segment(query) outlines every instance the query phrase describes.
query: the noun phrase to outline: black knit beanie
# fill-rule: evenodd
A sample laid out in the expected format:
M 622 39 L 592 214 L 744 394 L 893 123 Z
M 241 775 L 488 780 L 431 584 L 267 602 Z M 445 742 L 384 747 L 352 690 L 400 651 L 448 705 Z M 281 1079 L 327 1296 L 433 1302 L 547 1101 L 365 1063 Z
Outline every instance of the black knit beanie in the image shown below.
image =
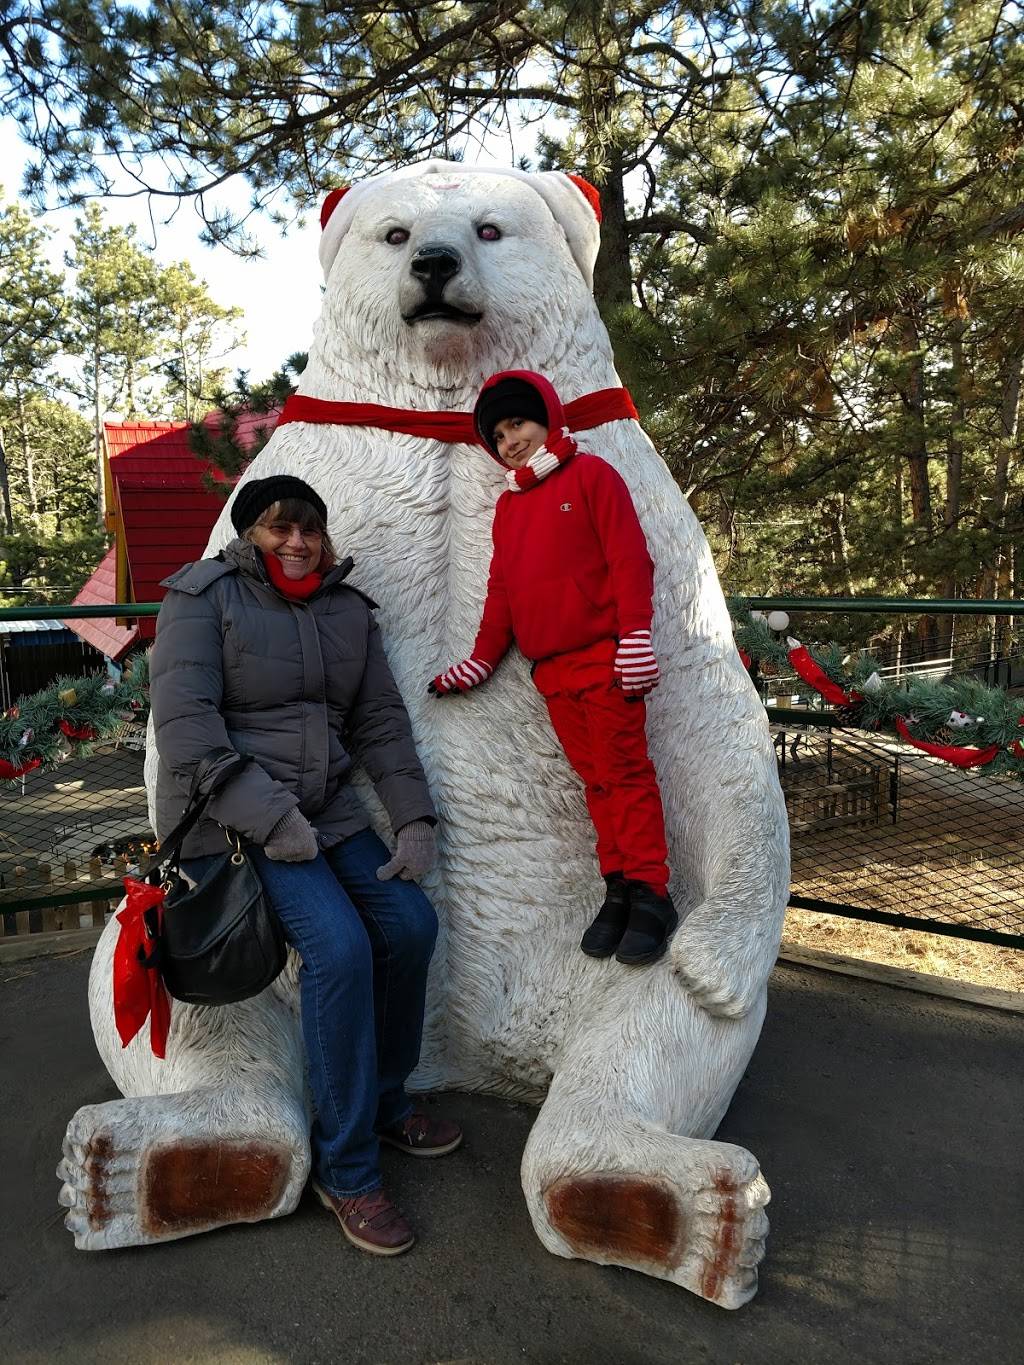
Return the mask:
M 550 418 L 540 392 L 531 383 L 516 377 L 509 377 L 483 390 L 478 398 L 474 413 L 477 430 L 493 452 L 496 453 L 494 434 L 495 427 L 501 420 L 518 417 L 534 421 L 545 427 L 549 426 Z
M 326 504 L 313 488 L 297 477 L 285 475 L 276 475 L 261 479 L 252 480 L 241 485 L 231 506 L 230 515 L 236 531 L 241 534 L 248 530 L 270 506 L 286 499 L 297 499 L 307 502 L 318 514 L 326 525 L 328 519 Z

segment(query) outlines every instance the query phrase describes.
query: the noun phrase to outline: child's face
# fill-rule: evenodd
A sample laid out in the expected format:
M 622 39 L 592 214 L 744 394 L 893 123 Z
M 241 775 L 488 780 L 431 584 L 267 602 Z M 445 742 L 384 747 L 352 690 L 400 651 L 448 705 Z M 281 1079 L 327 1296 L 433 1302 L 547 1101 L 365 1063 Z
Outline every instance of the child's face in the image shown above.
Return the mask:
M 494 427 L 494 440 L 498 456 L 505 464 L 514 469 L 522 468 L 537 450 L 545 443 L 548 433 L 548 428 L 535 421 L 527 418 L 511 417 L 499 421 Z

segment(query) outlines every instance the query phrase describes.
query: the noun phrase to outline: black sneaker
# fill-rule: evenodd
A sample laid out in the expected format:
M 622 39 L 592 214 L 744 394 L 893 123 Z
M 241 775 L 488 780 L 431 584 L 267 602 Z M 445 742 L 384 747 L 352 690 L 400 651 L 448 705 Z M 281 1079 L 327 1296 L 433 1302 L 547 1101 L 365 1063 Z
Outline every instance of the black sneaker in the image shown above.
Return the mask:
M 614 953 L 624 935 L 629 916 L 630 902 L 629 886 L 621 874 L 613 873 L 604 877 L 607 887 L 605 899 L 596 917 L 583 936 L 580 946 L 583 953 L 594 958 L 606 958 Z
M 671 935 L 678 925 L 678 915 L 669 895 L 661 896 L 645 883 L 634 881 L 628 884 L 630 911 L 626 930 L 616 952 L 616 960 L 626 965 L 644 965 L 655 961 L 664 955 Z

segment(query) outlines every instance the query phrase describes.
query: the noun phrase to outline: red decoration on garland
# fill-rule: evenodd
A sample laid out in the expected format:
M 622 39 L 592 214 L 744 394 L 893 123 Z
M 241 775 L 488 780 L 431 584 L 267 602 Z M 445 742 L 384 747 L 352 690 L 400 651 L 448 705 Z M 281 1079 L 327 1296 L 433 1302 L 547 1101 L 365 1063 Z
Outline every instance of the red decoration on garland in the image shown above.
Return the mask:
M 124 880 L 127 896 L 125 908 L 116 914 L 121 927 L 113 959 L 113 999 L 115 1023 L 123 1047 L 128 1045 L 142 1028 L 148 1015 L 150 1019 L 150 1043 L 154 1055 L 164 1059 L 170 1023 L 170 1002 L 156 963 L 151 960 L 153 941 L 148 934 L 144 917 L 146 910 L 163 905 L 164 895 L 163 889 L 127 876 Z
M 0 780 L 14 780 L 41 766 L 41 758 L 31 758 L 21 765 L 16 766 L 4 759 L 0 759 Z
M 61 719 L 58 724 L 59 730 L 69 739 L 81 741 L 89 741 L 98 738 L 98 732 L 92 727 L 88 725 L 76 726 L 65 719 Z
M 738 650 L 739 656 L 745 668 L 749 670 L 752 662 L 751 657 L 743 648 L 738 646 Z
M 993 760 L 998 753 L 1000 747 L 997 743 L 983 749 L 937 744 L 916 739 L 912 736 L 906 723 L 902 717 L 896 716 L 895 721 L 896 729 L 902 739 L 913 747 L 961 768 L 971 768 L 983 766 Z
M 804 646 L 796 642 L 788 652 L 788 660 L 800 678 L 811 686 L 830 703 L 837 706 L 850 706 L 863 699 L 857 692 L 849 693 L 832 681 L 824 671 L 814 660 Z

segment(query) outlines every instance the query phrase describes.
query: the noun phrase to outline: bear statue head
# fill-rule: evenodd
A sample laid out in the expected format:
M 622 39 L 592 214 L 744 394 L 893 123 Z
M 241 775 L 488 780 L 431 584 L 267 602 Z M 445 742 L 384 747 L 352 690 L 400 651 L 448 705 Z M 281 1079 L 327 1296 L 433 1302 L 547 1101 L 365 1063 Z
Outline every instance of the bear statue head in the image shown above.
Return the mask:
M 406 383 L 459 388 L 526 359 L 555 358 L 597 314 L 592 296 L 593 267 L 599 243 L 599 200 L 592 185 L 560 172 L 528 172 L 431 160 L 330 193 L 323 206 L 320 256 L 325 278 L 325 299 L 316 339 L 317 359 L 330 371 L 332 353 L 350 375 L 353 359 Z

